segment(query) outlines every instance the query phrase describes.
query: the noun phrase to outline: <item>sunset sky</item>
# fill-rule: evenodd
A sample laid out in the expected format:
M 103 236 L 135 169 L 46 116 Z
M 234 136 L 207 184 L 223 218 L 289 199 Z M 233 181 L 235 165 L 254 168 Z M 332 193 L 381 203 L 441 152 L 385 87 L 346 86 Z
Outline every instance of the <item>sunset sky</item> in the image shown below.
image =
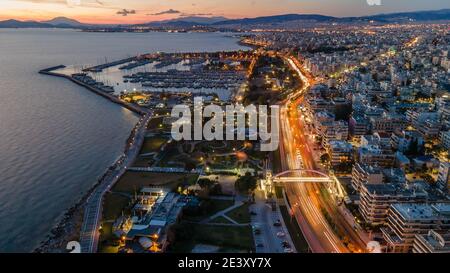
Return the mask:
M 137 23 L 162 20 L 187 16 L 222 16 L 230 18 L 252 17 L 291 13 L 302 13 L 309 14 L 313 13 L 336 16 L 354 16 L 403 11 L 428 10 L 450 8 L 450 1 L 436 0 L 381 0 L 382 6 L 369 6 L 366 0 L 232 0 L 0 0 L 0 20 L 12 19 L 25 20 L 47 20 L 59 16 L 66 16 L 87 23 Z

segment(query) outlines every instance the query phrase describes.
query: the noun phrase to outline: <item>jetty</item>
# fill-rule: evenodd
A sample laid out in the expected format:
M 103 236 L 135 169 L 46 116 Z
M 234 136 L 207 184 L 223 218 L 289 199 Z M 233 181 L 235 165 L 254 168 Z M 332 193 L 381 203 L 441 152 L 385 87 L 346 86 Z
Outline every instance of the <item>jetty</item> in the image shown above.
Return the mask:
M 144 115 L 148 113 L 148 111 L 134 104 L 128 103 L 119 99 L 119 98 L 111 94 L 111 89 L 104 89 L 104 86 L 100 86 L 91 82 L 83 80 L 83 77 L 79 76 L 82 74 L 65 75 L 65 74 L 55 72 L 55 70 L 61 69 L 67 67 L 63 65 L 59 65 L 41 70 L 38 72 L 41 74 L 47 75 L 64 78 L 69 80 L 85 88 L 90 91 L 107 99 L 114 103 L 115 103 L 127 109 L 140 115 Z

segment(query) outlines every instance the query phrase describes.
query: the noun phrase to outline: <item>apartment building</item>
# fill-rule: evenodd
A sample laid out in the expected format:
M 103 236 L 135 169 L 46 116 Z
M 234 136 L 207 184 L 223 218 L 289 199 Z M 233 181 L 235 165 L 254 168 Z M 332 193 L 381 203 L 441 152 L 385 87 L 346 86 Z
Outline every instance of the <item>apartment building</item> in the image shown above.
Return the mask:
M 387 248 L 389 252 L 397 252 L 404 253 L 411 252 L 416 235 L 426 234 L 431 230 L 450 230 L 450 203 L 419 204 L 413 203 L 395 203 L 397 204 L 392 204 L 388 213 L 386 228 L 382 228 L 383 237 L 387 244 Z

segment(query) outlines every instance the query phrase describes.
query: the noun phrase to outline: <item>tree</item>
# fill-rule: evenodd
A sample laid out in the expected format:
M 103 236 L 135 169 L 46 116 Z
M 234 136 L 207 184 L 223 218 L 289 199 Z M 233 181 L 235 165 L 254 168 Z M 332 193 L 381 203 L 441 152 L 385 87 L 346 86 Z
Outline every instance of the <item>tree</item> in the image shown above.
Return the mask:
M 351 115 L 352 111 L 352 104 L 345 104 L 336 106 L 334 113 L 336 120 L 343 120 L 348 121 Z
M 246 173 L 245 176 L 243 176 L 237 179 L 235 186 L 238 191 L 247 193 L 256 189 L 257 185 L 257 179 L 249 173 Z
M 322 155 L 321 155 L 320 159 L 322 164 L 328 163 L 330 160 L 330 156 L 326 153 Z
M 210 189 L 214 184 L 214 182 L 209 179 L 205 178 L 204 178 L 197 180 L 198 185 L 203 189 Z
M 418 152 L 418 143 L 417 139 L 413 139 L 410 143 L 408 149 L 406 153 L 408 155 L 416 155 Z
M 189 161 L 185 163 L 185 170 L 190 172 L 191 171 L 195 169 L 196 167 L 196 163 L 192 161 Z

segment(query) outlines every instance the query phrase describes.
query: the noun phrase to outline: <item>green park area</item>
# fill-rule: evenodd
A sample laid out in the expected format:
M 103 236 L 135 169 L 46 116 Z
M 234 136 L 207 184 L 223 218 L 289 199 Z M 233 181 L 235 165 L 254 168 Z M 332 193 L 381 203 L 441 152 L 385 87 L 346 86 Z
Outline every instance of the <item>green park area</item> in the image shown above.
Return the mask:
M 209 223 L 216 224 L 231 224 L 233 223 L 226 218 L 222 216 L 219 216 L 215 218 L 210 221 Z
M 251 219 L 249 211 L 249 204 L 246 203 L 239 207 L 227 213 L 226 215 L 240 224 L 247 224 L 251 222 Z
M 235 203 L 231 200 L 207 199 L 203 200 L 202 209 L 199 211 L 191 214 L 185 213 L 184 217 L 183 215 L 183 220 L 185 220 L 191 222 L 199 222 L 206 219 L 219 212 L 228 208 L 234 204 Z
M 135 168 L 136 167 L 150 167 L 155 161 L 156 157 L 161 150 L 164 144 L 166 144 L 168 140 L 168 138 L 161 135 L 155 135 L 157 136 L 149 137 L 145 138 L 140 153 L 137 157 L 134 163 Z
M 155 137 L 147 138 L 145 139 L 141 149 L 140 154 L 144 154 L 156 152 L 160 151 L 161 147 L 166 143 L 168 139 L 166 137 L 162 137 L 156 136 Z
M 137 172 L 131 171 L 127 171 L 121 178 L 118 182 L 112 189 L 113 192 L 118 192 L 132 194 L 144 187 L 158 186 L 166 188 L 170 190 L 176 189 L 179 184 L 185 184 L 194 185 L 199 175 L 191 174 L 185 174 L 163 173 Z
M 220 247 L 220 252 L 226 252 L 230 250 L 246 252 L 254 252 L 254 244 L 252 230 L 250 226 L 207 225 L 192 223 L 181 223 L 173 226 L 176 236 L 176 241 L 170 248 L 171 252 L 180 253 L 186 253 L 191 252 L 196 245 L 203 244 L 218 246 Z

